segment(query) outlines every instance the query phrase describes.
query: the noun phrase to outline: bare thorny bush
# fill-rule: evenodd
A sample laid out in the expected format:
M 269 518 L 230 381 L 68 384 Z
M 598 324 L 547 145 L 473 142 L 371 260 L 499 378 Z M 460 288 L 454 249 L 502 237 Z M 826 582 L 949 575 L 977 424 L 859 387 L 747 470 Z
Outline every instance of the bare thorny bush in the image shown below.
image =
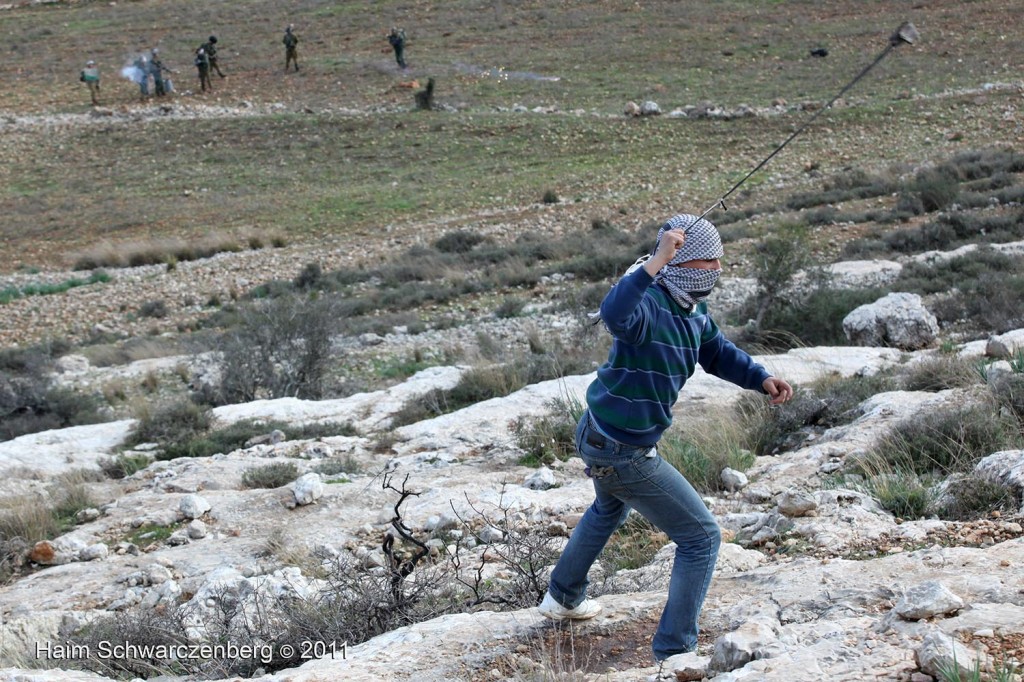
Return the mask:
M 339 330 L 338 300 L 331 296 L 315 297 L 296 295 L 257 302 L 242 310 L 239 325 L 221 338 L 221 380 L 215 400 L 219 402 L 247 402 L 260 398 L 294 397 L 316 399 L 324 396 L 325 380 L 331 354 L 331 337 Z
M 386 632 L 442 615 L 479 610 L 514 610 L 536 606 L 547 588 L 546 571 L 558 557 L 559 545 L 545 527 L 529 521 L 501 499 L 490 511 L 470 504 L 471 518 L 457 515 L 460 527 L 439 532 L 446 543 L 440 550 L 424 533 L 408 528 L 401 507 L 418 494 L 408 487 L 408 476 L 397 485 L 390 474 L 383 475 L 382 488 L 397 496 L 389 529 L 380 540 L 384 566 L 371 566 L 345 551 L 323 562 L 323 578 L 309 581 L 309 589 L 263 589 L 256 578 L 217 591 L 197 605 L 194 599 L 178 605 L 139 606 L 95 621 L 68 639 L 74 643 L 88 645 L 93 655 L 100 641 L 171 645 L 192 642 L 250 647 L 273 655 L 254 658 L 181 659 L 173 661 L 155 659 L 110 661 L 93 656 L 76 663 L 94 672 L 126 678 L 160 675 L 201 675 L 206 678 L 253 675 L 299 665 L 305 660 L 301 655 L 310 642 L 323 643 L 323 651 L 336 653 Z M 476 550 L 472 538 L 483 527 L 499 531 L 501 539 Z

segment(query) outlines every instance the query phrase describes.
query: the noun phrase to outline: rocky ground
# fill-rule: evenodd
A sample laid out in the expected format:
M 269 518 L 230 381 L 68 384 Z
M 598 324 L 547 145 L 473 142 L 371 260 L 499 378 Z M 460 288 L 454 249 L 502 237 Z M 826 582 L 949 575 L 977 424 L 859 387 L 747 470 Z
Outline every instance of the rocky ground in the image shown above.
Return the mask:
M 297 440 L 285 432 L 213 457 L 156 462 L 122 480 L 100 478 L 101 461 L 119 453 L 142 395 L 131 394 L 110 423 L 39 433 L 0 443 L 0 499 L 32 508 L 62 475 L 81 477 L 96 502 L 65 535 L 24 550 L 30 561 L 0 593 L 0 680 L 107 680 L 40 653 L 60 647 L 77 628 L 99 617 L 130 612 L 166 614 L 182 604 L 209 616 L 227 603 L 256 608 L 279 599 L 313 599 L 325 589 L 324 566 L 341 558 L 379 569 L 386 562 L 381 541 L 394 513 L 395 495 L 381 487 L 384 474 L 405 477 L 416 494 L 403 507 L 404 522 L 441 557 L 457 537 L 467 539 L 468 562 L 499 583 L 510 575 L 499 556 L 509 535 L 477 516 L 478 509 L 509 516 L 513 527 L 540 528 L 561 544 L 592 498 L 578 458 L 541 468 L 524 465 L 509 422 L 545 414 L 551 399 L 582 395 L 593 374 L 547 382 L 443 416 L 392 429 L 391 416 L 433 389 L 453 386 L 467 366 L 445 363 L 390 386 L 319 402 L 285 399 L 216 408 L 222 426 L 253 417 L 287 424 L 348 423 L 355 433 Z M 1024 518 L 1019 510 L 968 522 L 897 518 L 861 491 L 836 487 L 832 475 L 898 420 L 971 399 L 970 388 L 933 393 L 893 392 L 870 397 L 856 422 L 817 434 L 800 448 L 758 460 L 729 490 L 706 497 L 727 538 L 702 618 L 699 651 L 654 667 L 648 648 L 665 595 L 673 545 L 664 546 L 644 567 L 613 572 L 604 561 L 591 576 L 602 616 L 571 628 L 555 626 L 532 609 L 467 611 L 404 626 L 337 652 L 316 652 L 283 671 L 252 670 L 264 682 L 331 680 L 689 680 L 799 682 L 880 680 L 938 682 L 953 661 L 993 673 L 1024 664 Z M 396 223 L 339 237 L 284 235 L 286 244 L 166 265 L 108 269 L 112 281 L 0 305 L 0 347 L 28 345 L 48 338 L 152 340 L 168 355 L 102 368 L 76 354 L 62 360 L 59 383 L 97 390 L 119 382 L 136 387 L 152 376 L 184 377 L 209 367 L 209 358 L 180 355 L 181 330 L 267 279 L 290 280 L 312 261 L 327 269 L 366 264 L 454 229 L 470 229 L 501 241 L 531 230 L 553 235 L 627 204 L 632 227 L 678 212 L 678 198 L 715 197 L 724 187 L 706 176 L 724 168 L 747 169 L 779 140 L 723 139 L 698 155 L 708 172 L 663 192 L 668 165 L 632 176 L 591 178 L 579 197 L 552 205 L 525 202 Z M 752 188 L 754 204 L 820 185 L 819 167 L 879 170 L 898 162 L 908 169 L 965 149 L 1023 142 L 1019 75 L 1012 71 L 1014 7 L 994 2 L 955 6 L 915 7 L 935 38 L 917 49 L 930 60 L 893 61 L 883 96 L 869 93 L 836 103 L 851 108 L 775 159 Z M 358 44 L 344 45 L 326 32 L 305 44 L 322 62 L 293 79 L 284 79 L 260 32 L 247 24 L 225 61 L 238 69 L 208 97 L 184 90 L 166 104 L 136 103 L 134 86 L 110 79 L 111 104 L 88 111 L 76 81 L 53 87 L 53 71 L 38 70 L 17 50 L 3 67 L 0 159 L 13 187 L 21 153 L 45 140 L 70 139 L 82 131 L 212 119 L 242 122 L 284 113 L 359 119 L 409 110 L 412 89 L 379 51 L 375 11 L 367 11 Z M 467 345 L 479 331 L 515 350 L 533 330 L 564 336 L 575 331 L 579 315 L 550 313 L 543 304 L 566 283 L 553 281 L 540 286 L 526 315 L 502 321 L 466 302 L 458 328 L 337 340 L 337 351 L 354 373 L 423 348 L 436 352 Z M 0 287 L 64 283 L 75 255 L 103 240 L 95 233 L 50 234 L 41 219 L 23 234 L 5 234 Z M 758 359 L 799 386 L 827 374 L 866 375 L 934 353 L 869 347 L 805 348 Z M 626 101 L 589 106 L 523 105 L 489 94 L 473 102 L 468 77 L 439 56 L 446 80 L 439 119 L 499 111 L 511 119 L 530 116 L 622 117 Z M 787 102 L 762 88 L 755 107 L 720 107 L 697 86 L 672 96 L 701 104 L 702 114 L 716 121 L 803 122 L 821 99 Z M 735 403 L 737 389 L 700 373 L 686 387 L 676 414 L 703 417 Z M 33 35 L 45 61 L 73 74 L 92 37 L 79 28 L 62 41 L 47 29 Z M 728 278 L 714 295 L 719 310 L 749 295 L 749 239 L 731 246 Z M 839 281 L 886 285 L 910 258 L 879 263 L 840 263 L 832 266 Z M 816 228 L 807 247 L 825 263 L 869 224 Z M 246 489 L 242 476 L 265 464 L 294 464 L 301 478 L 277 489 Z M 413 3 L 425 16 L 420 55 L 451 50 L 447 24 L 429 3 Z M 1024 483 L 1024 451 L 993 453 L 981 466 L 1020 491 Z M 555 9 L 523 2 L 528 20 L 500 2 L 492 14 L 504 27 L 546 27 Z M 156 25 L 170 9 L 193 18 L 184 5 L 121 3 L 139 26 Z M 125 47 L 116 21 L 96 20 L 105 57 L 113 64 Z M 844 8 L 853 30 L 837 25 L 834 50 L 863 37 L 863 6 Z M 834 80 L 814 84 L 813 92 L 827 92 L 853 72 L 820 68 Z M 768 75 L 774 72 L 771 31 L 759 38 Z M 716 17 L 714 29 L 737 34 L 740 14 Z M 155 319 L 137 314 L 149 302 L 164 301 L 169 314 Z M 22 28 L 35 19 L 14 13 L 36 3 L 0 5 Z M 1006 350 L 1024 348 L 1024 329 L 1001 338 Z M 957 87 L 917 84 L 920 77 L 939 78 L 943 68 Z M 983 341 L 957 346 L 967 359 L 987 353 Z M 880 101 L 906 107 L 907 117 L 879 114 Z M 265 3 L 276 25 L 290 20 L 280 3 Z M 209 667 L 191 679 L 238 678 Z M 669 88 L 656 82 L 638 101 L 656 99 Z M 718 44 L 708 66 L 736 55 Z M 351 470 L 327 475 L 314 471 L 326 463 Z M 345 69 L 356 70 L 349 89 L 338 87 Z M 644 200 L 618 201 L 642 184 Z M 474 7 L 461 21 L 492 18 Z M 48 217 L 76 212 L 70 200 Z M 664 106 L 663 117 L 694 113 Z M 792 25 L 807 23 L 793 5 Z M 184 36 L 171 48 L 188 54 Z M 176 232 L 177 224 L 143 226 Z M 222 10 L 246 15 L 241 3 Z
M 105 502 L 70 533 L 33 551 L 40 568 L 0 590 L 7 665 L 35 667 L 35 643 L 60 641 L 68 629 L 99 614 L 139 605 L 152 608 L 229 591 L 242 595 L 268 589 L 289 594 L 315 594 L 318 580 L 263 549 L 276 537 L 298 555 L 350 555 L 380 561 L 379 538 L 393 512 L 394 499 L 379 486 L 382 470 L 405 475 L 419 494 L 405 507 L 405 523 L 427 538 L 455 512 L 463 517 L 499 504 L 523 520 L 565 534 L 589 502 L 588 484 L 575 458 L 544 474 L 522 465 L 508 425 L 515 417 L 544 414 L 548 400 L 568 394 L 580 395 L 592 376 L 567 377 L 396 430 L 391 448 L 380 453 L 376 440 L 398 408 L 434 387 L 452 386 L 463 370 L 437 367 L 384 391 L 319 402 L 285 399 L 217 408 L 222 424 L 253 416 L 295 423 L 346 421 L 359 435 L 261 444 L 210 458 L 171 460 L 98 487 Z M 728 538 L 749 538 L 725 544 L 703 617 L 704 643 L 698 653 L 672 660 L 664 670 L 691 670 L 674 679 L 787 680 L 936 679 L 942 662 L 982 660 L 985 666 L 1019 659 L 1024 623 L 1024 583 L 1015 567 L 1024 557 L 1022 519 L 1017 514 L 968 523 L 896 519 L 859 491 L 821 487 L 826 475 L 900 418 L 964 399 L 956 389 L 941 392 L 878 394 L 864 406 L 864 416 L 848 426 L 827 432 L 799 450 L 757 460 L 744 486 L 708 499 Z M 348 648 L 345 658 L 326 656 L 265 680 L 336 679 L 520 680 L 554 672 L 590 679 L 639 680 L 659 675 L 647 656 L 649 640 L 663 596 L 673 549 L 669 545 L 645 568 L 608 575 L 598 566 L 593 578 L 605 610 L 597 620 L 565 631 L 545 622 L 532 611 L 463 613 L 412 625 Z M 126 436 L 130 420 L 27 436 L 0 445 L 6 494 L 29 493 L 63 470 L 93 467 Z M 774 371 L 801 384 L 827 372 L 870 373 L 908 358 L 890 349 L 810 348 L 758 358 Z M 260 463 L 293 462 L 305 473 L 326 460 L 346 458 L 361 471 L 331 479 L 314 474 L 281 489 L 242 490 L 241 474 Z M 698 414 L 735 400 L 739 389 L 702 374 L 691 380 L 677 410 Z M 7 667 L 3 679 L 93 679 L 55 670 L 29 673 Z M 131 538 L 138 528 L 177 527 L 172 536 L 155 543 Z M 782 518 L 793 523 L 784 538 L 771 531 Z M 983 352 L 983 343 L 963 348 L 968 355 Z

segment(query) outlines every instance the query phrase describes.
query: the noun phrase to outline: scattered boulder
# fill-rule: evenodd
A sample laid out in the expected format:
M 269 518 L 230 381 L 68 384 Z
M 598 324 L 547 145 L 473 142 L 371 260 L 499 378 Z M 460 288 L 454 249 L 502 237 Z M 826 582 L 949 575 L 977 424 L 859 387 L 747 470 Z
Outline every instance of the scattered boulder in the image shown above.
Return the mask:
M 557 482 L 553 471 L 545 466 L 527 476 L 523 483 L 524 487 L 534 490 L 546 490 L 555 486 Z
M 197 519 L 207 512 L 212 508 L 209 502 L 204 498 L 198 495 L 192 494 L 188 494 L 183 497 L 179 504 L 179 511 L 186 519 Z
M 446 509 L 439 515 L 432 515 L 426 520 L 425 529 L 432 532 L 438 532 L 458 528 L 461 522 L 451 509 Z
M 96 543 L 85 548 L 80 552 L 78 558 L 82 561 L 90 561 L 102 559 L 107 557 L 109 553 L 109 549 L 107 545 L 103 543 Z
M 736 630 L 719 637 L 715 642 L 714 651 L 708 666 L 709 671 L 726 672 L 742 667 L 752 660 L 760 657 L 760 652 L 777 640 L 777 623 L 771 623 L 761 620 L 750 620 L 740 625 Z
M 40 541 L 35 544 L 29 552 L 27 557 L 29 561 L 42 565 L 56 565 L 61 562 L 56 550 L 52 543 L 48 541 Z
M 973 472 L 986 479 L 1001 482 L 1016 489 L 1018 493 L 1024 490 L 1024 450 L 1008 450 L 994 453 L 978 461 Z
M 247 449 L 259 445 L 275 445 L 287 440 L 285 433 L 278 429 L 274 429 L 270 433 L 254 437 L 246 441 L 243 447 Z
M 989 357 L 1008 359 L 1012 357 L 1016 352 L 1024 348 L 1024 330 L 1014 330 L 1009 332 L 991 337 L 987 340 L 985 348 L 985 355 Z
M 295 502 L 298 506 L 304 506 L 312 503 L 321 498 L 324 492 L 324 485 L 319 474 L 314 472 L 310 472 L 299 477 L 293 484 L 293 491 Z
M 186 530 L 187 534 L 190 539 L 201 539 L 207 536 L 207 527 L 205 523 L 198 519 L 194 519 L 187 525 Z
M 939 331 L 936 317 L 925 308 L 919 295 L 911 293 L 891 293 L 873 303 L 860 306 L 849 313 L 843 320 L 843 330 L 852 344 L 867 346 L 892 346 L 905 350 L 915 350 L 927 347 L 933 343 Z
M 658 103 L 651 101 L 645 101 L 640 107 L 640 116 L 654 116 L 659 115 L 662 113 Z
M 965 671 L 973 670 L 975 666 L 975 661 L 984 661 L 986 655 L 980 651 L 972 651 L 958 641 L 956 637 L 942 632 L 934 631 L 926 635 L 914 653 L 917 662 L 922 671 L 940 680 L 948 679 L 943 671 L 959 669 Z M 981 670 L 985 669 L 985 665 L 980 665 Z
M 80 374 L 86 372 L 91 366 L 88 358 L 82 355 L 72 354 L 59 357 L 56 361 L 57 371 L 66 374 Z
M 698 655 L 695 651 L 670 657 L 663 662 L 662 670 L 670 672 L 676 682 L 699 682 L 707 677 L 710 657 Z
M 927 581 L 907 589 L 902 599 L 894 606 L 894 611 L 901 619 L 914 621 L 955 612 L 964 607 L 964 603 L 962 599 L 948 590 L 944 585 L 937 581 Z
M 778 510 L 780 514 L 790 518 L 806 516 L 818 508 L 818 504 L 814 496 L 806 492 L 791 489 L 783 493 L 780 497 L 778 503 Z
M 735 492 L 746 487 L 749 482 L 747 477 L 744 473 L 725 466 L 721 472 L 720 477 L 722 483 L 726 490 L 730 492 Z
M 187 544 L 190 542 L 190 537 L 187 529 L 180 529 L 173 532 L 165 541 L 168 546 L 179 546 Z
M 490 544 L 502 541 L 504 538 L 504 532 L 500 529 L 492 525 L 486 525 L 477 533 L 477 537 L 481 543 Z
M 87 508 L 78 511 L 75 516 L 76 523 L 83 524 L 97 520 L 101 516 L 101 512 L 97 509 L 93 508 Z

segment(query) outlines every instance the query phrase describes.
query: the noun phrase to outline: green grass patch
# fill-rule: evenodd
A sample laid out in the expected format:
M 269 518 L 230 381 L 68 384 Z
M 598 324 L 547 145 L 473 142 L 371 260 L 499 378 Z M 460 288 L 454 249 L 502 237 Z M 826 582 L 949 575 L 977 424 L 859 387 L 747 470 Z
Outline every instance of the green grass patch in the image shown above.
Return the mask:
M 511 425 L 511 431 L 516 443 L 524 452 L 519 464 L 536 467 L 550 464 L 559 460 L 564 461 L 576 455 L 574 438 L 576 427 L 586 407 L 574 396 L 566 396 L 549 402 L 550 413 L 545 416 L 532 418 L 520 417 L 514 420 Z
M 43 283 L 35 284 L 27 284 L 23 286 L 13 286 L 0 289 L 0 304 L 7 304 L 14 300 L 31 296 L 39 296 L 63 293 L 71 289 L 93 284 L 109 282 L 111 278 L 107 273 L 101 270 L 97 270 L 86 279 L 73 277 L 58 283 L 47 284 Z
M 164 541 L 171 536 L 174 532 L 182 527 L 183 523 L 176 523 L 168 525 L 145 524 L 127 534 L 125 540 L 140 547 L 146 547 L 157 544 Z
M 724 486 L 721 479 L 721 473 L 726 467 L 743 472 L 753 465 L 755 456 L 751 450 L 749 438 L 733 415 L 727 410 L 720 411 L 712 410 L 701 420 L 689 421 L 683 430 L 671 429 L 665 432 L 657 447 L 660 456 L 678 469 L 700 493 L 710 493 L 723 490 Z

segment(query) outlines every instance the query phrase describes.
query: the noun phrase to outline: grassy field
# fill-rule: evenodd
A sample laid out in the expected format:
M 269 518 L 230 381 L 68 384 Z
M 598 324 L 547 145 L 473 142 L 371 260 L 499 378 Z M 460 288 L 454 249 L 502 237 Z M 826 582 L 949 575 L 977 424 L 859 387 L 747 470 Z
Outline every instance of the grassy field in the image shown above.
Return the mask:
M 884 2 L 720 2 L 696 6 L 678 2 L 444 2 L 251 2 L 156 0 L 147 2 L 80 2 L 16 7 L 0 13 L 10 52 L 0 67 L 0 212 L 0 243 L 8 255 L 0 271 L 66 265 L 70 255 L 95 243 L 163 236 L 199 237 L 213 230 L 276 230 L 296 240 L 371 238 L 383 230 L 415 232 L 472 219 L 509 221 L 533 210 L 549 189 L 563 200 L 558 219 L 575 225 L 607 214 L 632 215 L 638 224 L 682 209 L 700 212 L 812 114 L 791 107 L 802 102 L 824 103 L 886 47 L 889 34 L 904 20 L 914 20 L 923 39 L 894 53 L 828 114 L 746 185 L 738 202 L 769 201 L 776 184 L 806 182 L 805 165 L 830 173 L 852 165 L 875 168 L 899 162 L 915 165 L 954 150 L 1021 140 L 1020 122 L 1006 115 L 1020 95 L 1010 88 L 983 94 L 939 95 L 1012 79 L 1023 49 L 1006 35 L 1013 4 L 1004 0 L 905 6 Z M 629 119 L 620 115 L 627 101 L 656 100 L 664 110 L 700 103 L 765 107 L 782 98 L 792 109 L 781 117 L 733 120 Z M 132 54 L 158 45 L 165 62 L 179 71 L 164 117 L 153 100 L 140 104 L 137 87 L 116 74 Z M 210 33 L 218 34 L 225 79 L 216 79 L 214 94 L 195 94 L 191 52 Z M 76 76 L 86 58 L 96 59 L 103 73 L 103 103 L 114 115 L 89 117 L 88 95 Z M 437 78 L 437 98 L 456 112 L 414 112 L 410 82 Z M 399 72 L 383 35 L 394 23 L 407 29 L 410 70 Z M 301 72 L 284 74 L 280 35 L 288 22 L 300 37 Z M 511 112 L 515 104 L 575 115 Z M 824 60 L 808 54 L 819 46 L 830 50 Z

